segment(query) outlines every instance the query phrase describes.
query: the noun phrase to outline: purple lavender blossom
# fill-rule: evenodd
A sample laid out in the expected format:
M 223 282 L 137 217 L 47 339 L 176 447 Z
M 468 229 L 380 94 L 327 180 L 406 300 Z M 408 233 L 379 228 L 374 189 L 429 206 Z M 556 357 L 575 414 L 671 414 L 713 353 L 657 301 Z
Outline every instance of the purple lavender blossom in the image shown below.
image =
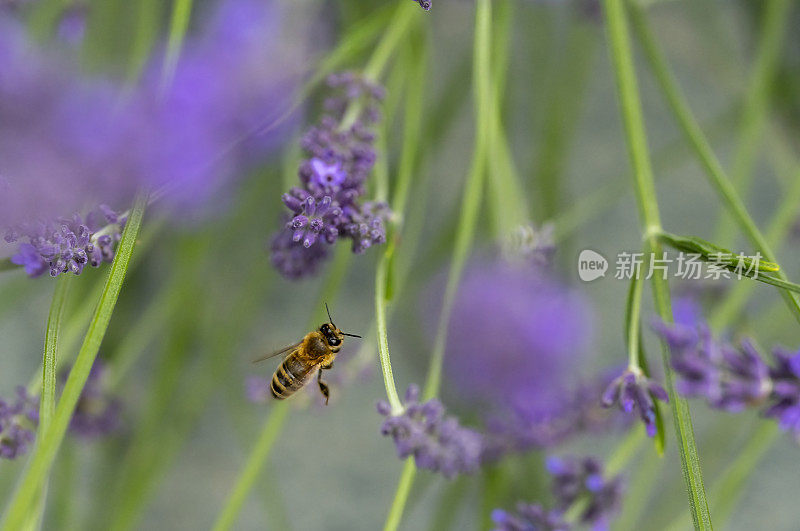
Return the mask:
M 122 402 L 116 397 L 110 394 L 104 384 L 106 369 L 104 362 L 98 358 L 93 364 L 88 378 L 79 398 L 78 403 L 69 425 L 70 432 L 79 437 L 86 439 L 95 439 L 113 434 L 119 431 L 122 426 L 121 418 Z M 62 384 L 66 381 L 69 369 L 62 371 L 61 378 Z
M 773 365 L 767 364 L 751 341 L 745 338 L 736 346 L 724 340 L 713 337 L 708 327 L 701 321 L 693 323 L 685 321 L 671 324 L 656 321 L 654 328 L 670 348 L 673 367 L 678 377 L 676 388 L 683 395 L 704 398 L 711 407 L 730 412 L 738 412 L 750 407 L 764 407 L 762 414 L 766 417 L 776 419 L 782 430 L 790 431 L 800 443 L 800 352 L 791 352 L 779 347 L 773 350 Z
M 579 500 L 584 500 L 585 507 L 579 517 L 581 523 L 594 526 L 595 529 L 606 529 L 612 516 L 618 511 L 623 493 L 623 484 L 621 476 L 617 476 L 611 479 L 604 479 L 603 474 L 603 466 L 599 461 L 593 458 L 565 458 L 549 457 L 547 461 L 547 468 L 552 477 L 552 488 L 557 510 L 565 511 Z
M 648 436 L 653 437 L 656 433 L 656 413 L 654 399 L 668 402 L 668 394 L 661 385 L 645 376 L 639 367 L 630 367 L 618 377 L 607 387 L 602 396 L 602 404 L 606 407 L 610 407 L 617 403 L 624 413 L 630 413 L 636 408 L 639 412 L 640 418 L 645 425 Z
M 427 11 L 429 11 L 430 10 L 432 6 L 432 2 L 429 0 L 412 0 L 415 2 L 419 4 L 421 8 Z
M 491 461 L 506 453 L 548 447 L 563 441 L 597 419 L 612 417 L 599 411 L 599 396 L 608 381 L 604 376 L 602 388 L 592 383 L 591 397 L 587 400 L 576 370 L 589 352 L 591 329 L 591 311 L 588 303 L 579 293 L 569 290 L 551 277 L 540 267 L 528 262 L 477 261 L 467 269 L 452 310 L 446 355 L 447 375 L 455 392 L 473 405 L 487 408 L 487 442 L 483 459 Z
M 538 504 L 532 504 L 518 503 L 517 508 L 517 515 L 501 509 L 496 509 L 492 512 L 491 517 L 495 525 L 494 531 L 568 531 L 572 528 L 568 523 L 563 520 L 563 516 L 560 511 L 554 510 L 548 511 Z
M 328 246 L 323 245 L 314 245 L 307 247 L 294 241 L 294 233 L 288 230 L 281 230 L 274 235 L 271 242 L 271 263 L 288 279 L 298 279 L 315 275 L 329 254 Z
M 446 417 L 443 405 L 436 398 L 423 403 L 419 402 L 419 387 L 410 385 L 405 395 L 404 411 L 394 416 L 388 403 L 382 401 L 377 404 L 378 412 L 386 418 L 381 428 L 382 435 L 393 437 L 399 458 L 405 459 L 413 455 L 417 467 L 440 473 L 447 478 L 452 478 L 461 473 L 471 473 L 479 467 L 479 460 L 481 455 L 482 439 L 478 432 L 461 426 L 455 417 Z
M 790 352 L 780 348 L 773 351 L 776 362 L 775 366 L 769 370 L 772 383 L 772 398 L 773 404 L 763 413 L 767 417 L 774 418 L 778 421 L 780 428 L 793 433 L 795 438 L 800 442 L 800 352 Z
M 37 277 L 48 271 L 53 278 L 62 273 L 70 272 L 76 275 L 80 274 L 85 266 L 99 267 L 101 263 L 113 261 L 116 244 L 120 238 L 120 231 L 124 227 L 125 219 L 104 204 L 88 215 L 85 222 L 82 217 L 75 213 L 71 219 L 66 218 L 23 224 L 8 230 L 4 240 L 12 244 L 23 237 L 28 241 L 20 243 L 18 252 L 10 258 L 13 263 L 23 266 L 30 277 Z
M 386 242 L 385 224 L 390 215 L 388 204 L 358 201 L 365 191 L 365 182 L 375 163 L 374 136 L 371 127 L 380 117 L 378 103 L 383 97 L 383 89 L 352 73 L 332 75 L 328 81 L 329 86 L 339 90 L 341 95 L 328 99 L 325 104 L 327 114 L 302 137 L 301 143 L 309 158 L 301 163 L 298 173 L 301 186 L 292 188 L 282 199 L 291 214 L 282 230 L 272 240 L 272 263 L 287 278 L 296 279 L 313 275 L 328 253 L 318 249 L 314 252 L 304 252 L 299 249 L 323 248 L 334 244 L 340 237 L 352 240 L 352 252 L 359 254 L 372 246 Z M 360 109 L 352 124 L 344 122 L 351 120 L 350 109 Z
M 12 403 L 0 399 L 0 458 L 13 459 L 26 453 L 35 438 L 35 430 L 38 425 L 38 400 L 28 394 L 26 388 L 19 386 L 16 391 L 16 398 Z
M 762 403 L 770 394 L 771 388 L 769 368 L 762 360 L 758 352 L 749 340 L 743 340 L 738 348 L 725 341 L 714 339 L 706 324 L 699 324 L 694 328 L 680 324 L 668 325 L 657 321 L 654 325 L 655 330 L 668 345 L 672 356 L 672 365 L 678 376 L 676 387 L 680 393 L 690 397 L 704 397 L 712 407 L 731 412 L 741 411 L 748 406 Z

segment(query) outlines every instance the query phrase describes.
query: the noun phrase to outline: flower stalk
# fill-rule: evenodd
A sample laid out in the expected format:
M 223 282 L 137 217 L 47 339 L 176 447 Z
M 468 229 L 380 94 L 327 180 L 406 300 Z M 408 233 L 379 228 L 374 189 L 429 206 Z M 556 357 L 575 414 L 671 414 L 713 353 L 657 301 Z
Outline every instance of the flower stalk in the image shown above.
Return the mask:
M 624 5 L 624 0 L 603 0 L 610 51 L 616 76 L 619 100 L 633 173 L 637 203 L 642 224 L 642 231 L 649 252 L 659 256 L 663 250 L 656 236 L 662 231 L 639 94 L 638 84 L 636 79 Z M 680 455 L 684 481 L 687 488 L 693 521 L 696 529 L 712 529 L 711 520 L 688 403 L 676 393 L 667 347 L 662 344 L 662 357 Z M 668 282 L 657 274 L 652 276 L 652 290 L 656 309 L 662 320 L 672 322 L 672 314 Z
M 113 311 L 123 284 L 142 221 L 147 201 L 147 195 L 141 192 L 137 197 L 123 233 L 103 291 L 83 343 L 67 381 L 48 430 L 40 434 L 40 443 L 36 445 L 30 460 L 29 465 L 22 477 L 0 526 L 2 530 L 13 530 L 20 529 L 34 501 L 40 487 L 46 482 L 59 449 L 64 439 L 66 432 L 112 316 Z

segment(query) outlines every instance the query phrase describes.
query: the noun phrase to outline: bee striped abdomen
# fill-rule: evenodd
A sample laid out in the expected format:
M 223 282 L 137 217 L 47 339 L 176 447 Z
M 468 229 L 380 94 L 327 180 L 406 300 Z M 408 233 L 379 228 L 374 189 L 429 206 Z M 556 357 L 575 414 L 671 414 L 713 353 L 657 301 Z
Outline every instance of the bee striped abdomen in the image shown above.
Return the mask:
M 284 399 L 290 396 L 304 385 L 309 372 L 304 364 L 298 362 L 294 354 L 292 354 L 283 361 L 274 374 L 271 381 L 270 388 L 273 397 L 277 399 Z

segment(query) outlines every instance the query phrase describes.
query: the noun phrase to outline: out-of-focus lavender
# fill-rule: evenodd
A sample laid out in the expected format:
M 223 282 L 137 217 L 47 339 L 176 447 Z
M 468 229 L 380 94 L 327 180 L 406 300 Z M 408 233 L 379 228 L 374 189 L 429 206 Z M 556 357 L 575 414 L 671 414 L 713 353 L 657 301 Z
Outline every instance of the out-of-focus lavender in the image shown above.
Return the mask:
M 641 419 L 645 426 L 648 436 L 653 437 L 657 432 L 656 419 L 656 407 L 654 399 L 668 402 L 668 395 L 664 388 L 658 383 L 644 375 L 640 367 L 630 367 L 612 381 L 603 393 L 602 402 L 605 407 L 610 407 L 616 404 L 626 413 L 631 413 L 634 409 L 638 410 Z
M 383 97 L 383 88 L 353 73 L 331 75 L 327 83 L 333 89 L 338 90 L 339 94 L 328 99 L 325 104 L 327 112 L 318 123 L 307 131 L 301 143 L 308 156 L 301 164 L 298 174 L 301 186 L 293 188 L 282 197 L 290 212 L 284 216 L 284 227 L 273 236 L 271 244 L 272 263 L 286 278 L 297 279 L 314 275 L 328 255 L 327 248 L 341 238 L 351 239 L 353 253 L 362 253 L 375 244 L 385 243 L 386 237 L 385 224 L 390 212 L 387 204 L 376 202 L 358 202 L 365 192 L 366 180 L 375 163 L 376 157 L 372 127 L 380 118 L 378 103 Z
M 573 527 L 565 521 L 560 511 L 556 510 L 546 510 L 539 504 L 527 504 L 521 502 L 517 504 L 517 510 L 516 514 L 500 509 L 496 509 L 492 512 L 491 517 L 495 525 L 494 531 L 568 531 Z
M 20 386 L 16 391 L 15 400 L 8 402 L 0 398 L 0 458 L 13 459 L 26 453 L 35 438 L 35 431 L 38 424 L 38 399 L 29 395 L 24 387 Z
M 82 391 L 75 411 L 69 425 L 70 432 L 79 437 L 86 439 L 94 439 L 111 435 L 119 431 L 122 427 L 122 403 L 120 399 L 110 393 L 105 383 L 105 377 L 107 370 L 104 362 L 98 358 L 93 365 L 88 378 Z M 68 371 L 64 371 L 60 377 L 63 384 L 66 380 Z
M 623 484 L 622 477 L 618 476 L 609 479 L 604 477 L 603 466 L 599 460 L 590 457 L 580 458 L 571 457 L 567 458 L 550 457 L 547 461 L 547 468 L 552 477 L 552 489 L 557 509 L 565 511 L 577 502 L 581 502 L 583 507 L 578 520 L 583 524 L 591 525 L 596 529 L 608 529 L 609 522 L 620 506 L 623 493 Z
M 594 430 L 617 423 L 616 416 L 600 410 L 600 395 L 612 379 L 603 374 L 586 378 L 581 374 L 581 364 L 590 358 L 592 312 L 587 301 L 577 293 L 565 287 L 546 272 L 538 260 L 475 262 L 468 268 L 455 301 L 449 327 L 445 374 L 453 390 L 467 402 L 487 409 L 487 436 L 483 460 L 493 460 L 508 452 L 520 452 L 535 448 L 550 447 L 584 430 Z
M 461 426 L 456 418 L 446 416 L 443 404 L 435 398 L 422 403 L 419 402 L 419 388 L 412 384 L 404 395 L 404 412 L 394 415 L 388 403 L 382 401 L 377 404 L 378 412 L 386 418 L 381 427 L 381 433 L 385 436 L 390 436 L 394 441 L 398 455 L 402 460 L 413 456 L 417 468 L 425 469 L 440 473 L 448 479 L 462 473 L 471 473 L 479 468 L 483 442 L 481 434 L 473 430 Z
M 548 510 L 539 504 L 518 503 L 516 514 L 500 509 L 493 510 L 492 517 L 496 531 L 567 531 L 577 524 L 590 525 L 595 530 L 607 529 L 612 518 L 619 509 L 623 493 L 622 477 L 604 478 L 602 462 L 590 457 L 581 458 L 571 457 L 564 458 L 550 457 L 547 461 L 547 469 L 552 478 L 552 495 L 555 501 L 555 508 Z M 580 512 L 575 515 L 576 521 L 567 521 L 564 516 L 571 508 L 580 507 Z
M 455 300 L 450 320 L 446 356 L 447 374 L 455 391 L 467 399 L 531 414 L 553 407 L 563 402 L 565 391 L 578 379 L 580 363 L 589 358 L 592 312 L 587 300 L 577 292 L 569 289 L 537 267 L 519 263 L 514 264 L 503 261 L 477 261 L 468 267 Z
M 225 0 L 208 18 L 206 29 L 187 39 L 170 85 L 162 85 L 160 59 L 153 61 L 139 84 L 126 88 L 118 80 L 86 76 L 67 56 L 52 54 L 32 42 L 18 22 L 0 14 L 0 63 L 4 64 L 0 84 L 0 172 L 5 182 L 5 192 L 0 197 L 0 228 L 39 222 L 45 223 L 82 211 L 85 205 L 105 203 L 125 209 L 137 188 L 171 191 L 164 196 L 181 205 L 196 205 L 215 197 L 227 181 L 270 153 L 279 140 L 279 130 L 265 131 L 263 125 L 282 113 L 292 95 L 295 73 L 293 57 L 299 47 L 281 38 L 280 12 L 274 3 L 254 0 Z
M 800 442 L 800 351 L 794 353 L 781 348 L 773 349 L 774 363 L 769 366 L 751 340 L 744 339 L 735 345 L 726 340 L 714 337 L 706 324 L 702 321 L 690 322 L 685 321 L 668 324 L 659 321 L 653 324 L 655 331 L 667 344 L 671 352 L 672 364 L 677 376 L 676 388 L 680 393 L 690 397 L 704 398 L 711 407 L 730 412 L 740 412 L 747 408 L 763 407 L 762 413 L 767 417 L 776 419 L 783 430 L 791 432 Z

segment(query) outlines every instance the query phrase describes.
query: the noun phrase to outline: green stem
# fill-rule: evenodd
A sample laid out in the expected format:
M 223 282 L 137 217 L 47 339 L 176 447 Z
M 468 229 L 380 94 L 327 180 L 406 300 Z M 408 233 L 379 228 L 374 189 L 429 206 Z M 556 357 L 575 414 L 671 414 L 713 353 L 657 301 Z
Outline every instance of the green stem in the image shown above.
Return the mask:
M 476 10 L 475 43 L 473 73 L 476 113 L 475 146 L 473 158 L 462 201 L 461 210 L 450 268 L 437 329 L 430 365 L 423 393 L 423 399 L 429 399 L 437 395 L 440 387 L 444 353 L 451 310 L 460 280 L 474 237 L 481 200 L 481 193 L 486 172 L 486 159 L 489 148 L 489 139 L 488 132 L 491 126 L 491 116 L 493 108 L 491 97 L 490 73 L 491 39 L 491 4 L 489 0 L 478 0 Z
M 12 531 L 20 528 L 35 498 L 39 487 L 46 481 L 65 435 L 69 424 L 109 323 L 126 275 L 147 202 L 146 195 L 140 194 L 136 200 L 125 227 L 103 291 L 83 343 L 68 378 L 57 406 L 49 429 L 41 435 L 41 441 L 34 448 L 27 468 L 10 503 L 0 529 Z
M 637 201 L 642 222 L 643 233 L 649 252 L 660 257 L 662 250 L 656 236 L 661 230 L 661 224 L 647 145 L 646 135 L 628 30 L 623 0 L 604 0 L 604 6 L 610 50 L 614 66 L 621 109 L 633 172 Z M 676 393 L 667 347 L 662 344 L 662 357 L 680 455 L 684 481 L 687 489 L 694 524 L 697 529 L 712 529 L 711 520 L 694 435 L 688 403 Z M 661 319 L 671 323 L 672 315 L 668 282 L 659 275 L 652 275 L 652 288 L 655 307 Z
M 46 433 L 50 426 L 55 409 L 56 399 L 57 367 L 57 358 L 59 347 L 59 337 L 64 309 L 72 276 L 64 273 L 57 280 L 54 294 L 48 317 L 43 360 L 41 399 L 39 413 L 39 433 Z
M 789 11 L 793 3 L 791 0 L 772 0 L 764 3 L 765 9 L 761 36 L 758 46 L 758 53 L 745 97 L 740 124 L 738 141 L 732 168 L 733 184 L 744 196 L 747 192 L 752 170 L 761 141 L 769 109 L 770 88 L 774 80 L 779 60 L 782 42 L 791 19 Z M 716 241 L 723 245 L 728 244 L 733 235 L 733 229 L 723 210 L 718 224 Z
M 628 354 L 628 366 L 630 370 L 637 371 L 641 371 L 639 360 L 640 326 L 641 303 L 643 288 L 643 283 L 635 274 L 631 280 L 631 289 L 627 332 Z
M 403 410 L 403 406 L 398 395 L 393 375 L 388 345 L 386 315 L 386 303 L 387 267 L 392 255 L 394 247 L 391 243 L 378 263 L 375 284 L 375 300 L 376 318 L 380 363 L 386 391 L 393 415 L 399 415 Z
M 173 0 L 167 44 L 161 76 L 161 86 L 162 90 L 171 84 L 191 16 L 193 0 Z
M 652 69 L 656 76 L 663 93 L 689 144 L 693 147 L 705 170 L 709 180 L 730 213 L 749 239 L 762 254 L 765 260 L 775 262 L 776 258 L 771 246 L 749 214 L 733 183 L 727 176 L 719 161 L 714 154 L 698 123 L 695 119 L 688 104 L 657 45 L 642 8 L 631 2 L 630 9 L 634 29 L 643 45 Z M 800 322 L 800 297 L 782 290 L 781 295 L 796 318 Z M 788 281 L 784 273 L 780 270 L 775 276 L 781 281 Z M 724 246 L 725 241 L 717 239 L 716 243 Z M 778 0 L 770 3 L 770 6 L 783 2 Z
M 393 531 L 397 530 L 401 521 L 404 510 L 416 473 L 416 466 L 413 459 L 407 459 L 403 467 L 399 481 L 396 488 L 396 494 L 393 500 L 384 525 L 384 531 Z
M 289 412 L 289 408 L 287 402 L 276 402 L 272 407 L 269 416 L 236 484 L 227 501 L 223 510 L 218 517 L 213 527 L 213 531 L 221 531 L 230 529 L 233 525 L 259 475 L 262 471 L 263 465 L 280 433 L 284 422 Z
M 491 95 L 491 0 L 478 0 L 476 8 L 473 77 L 476 110 L 475 147 L 472 163 L 462 201 L 461 211 L 449 274 L 427 377 L 423 392 L 423 399 L 429 399 L 437 395 L 440 387 L 444 353 L 451 310 L 462 272 L 471 247 L 479 211 L 488 151 L 488 135 L 493 107 Z M 395 530 L 399 525 L 417 470 L 412 459 L 408 459 L 405 463 L 385 525 L 385 530 Z
M 60 348 L 59 339 L 61 324 L 72 275 L 63 274 L 57 281 L 48 317 L 45 340 L 42 367 L 42 384 L 40 400 L 38 434 L 46 433 L 50 426 L 55 409 L 57 376 L 57 366 L 58 352 Z M 28 516 L 27 525 L 29 529 L 39 529 L 44 512 L 47 494 L 47 483 L 42 485 L 34 508 Z

